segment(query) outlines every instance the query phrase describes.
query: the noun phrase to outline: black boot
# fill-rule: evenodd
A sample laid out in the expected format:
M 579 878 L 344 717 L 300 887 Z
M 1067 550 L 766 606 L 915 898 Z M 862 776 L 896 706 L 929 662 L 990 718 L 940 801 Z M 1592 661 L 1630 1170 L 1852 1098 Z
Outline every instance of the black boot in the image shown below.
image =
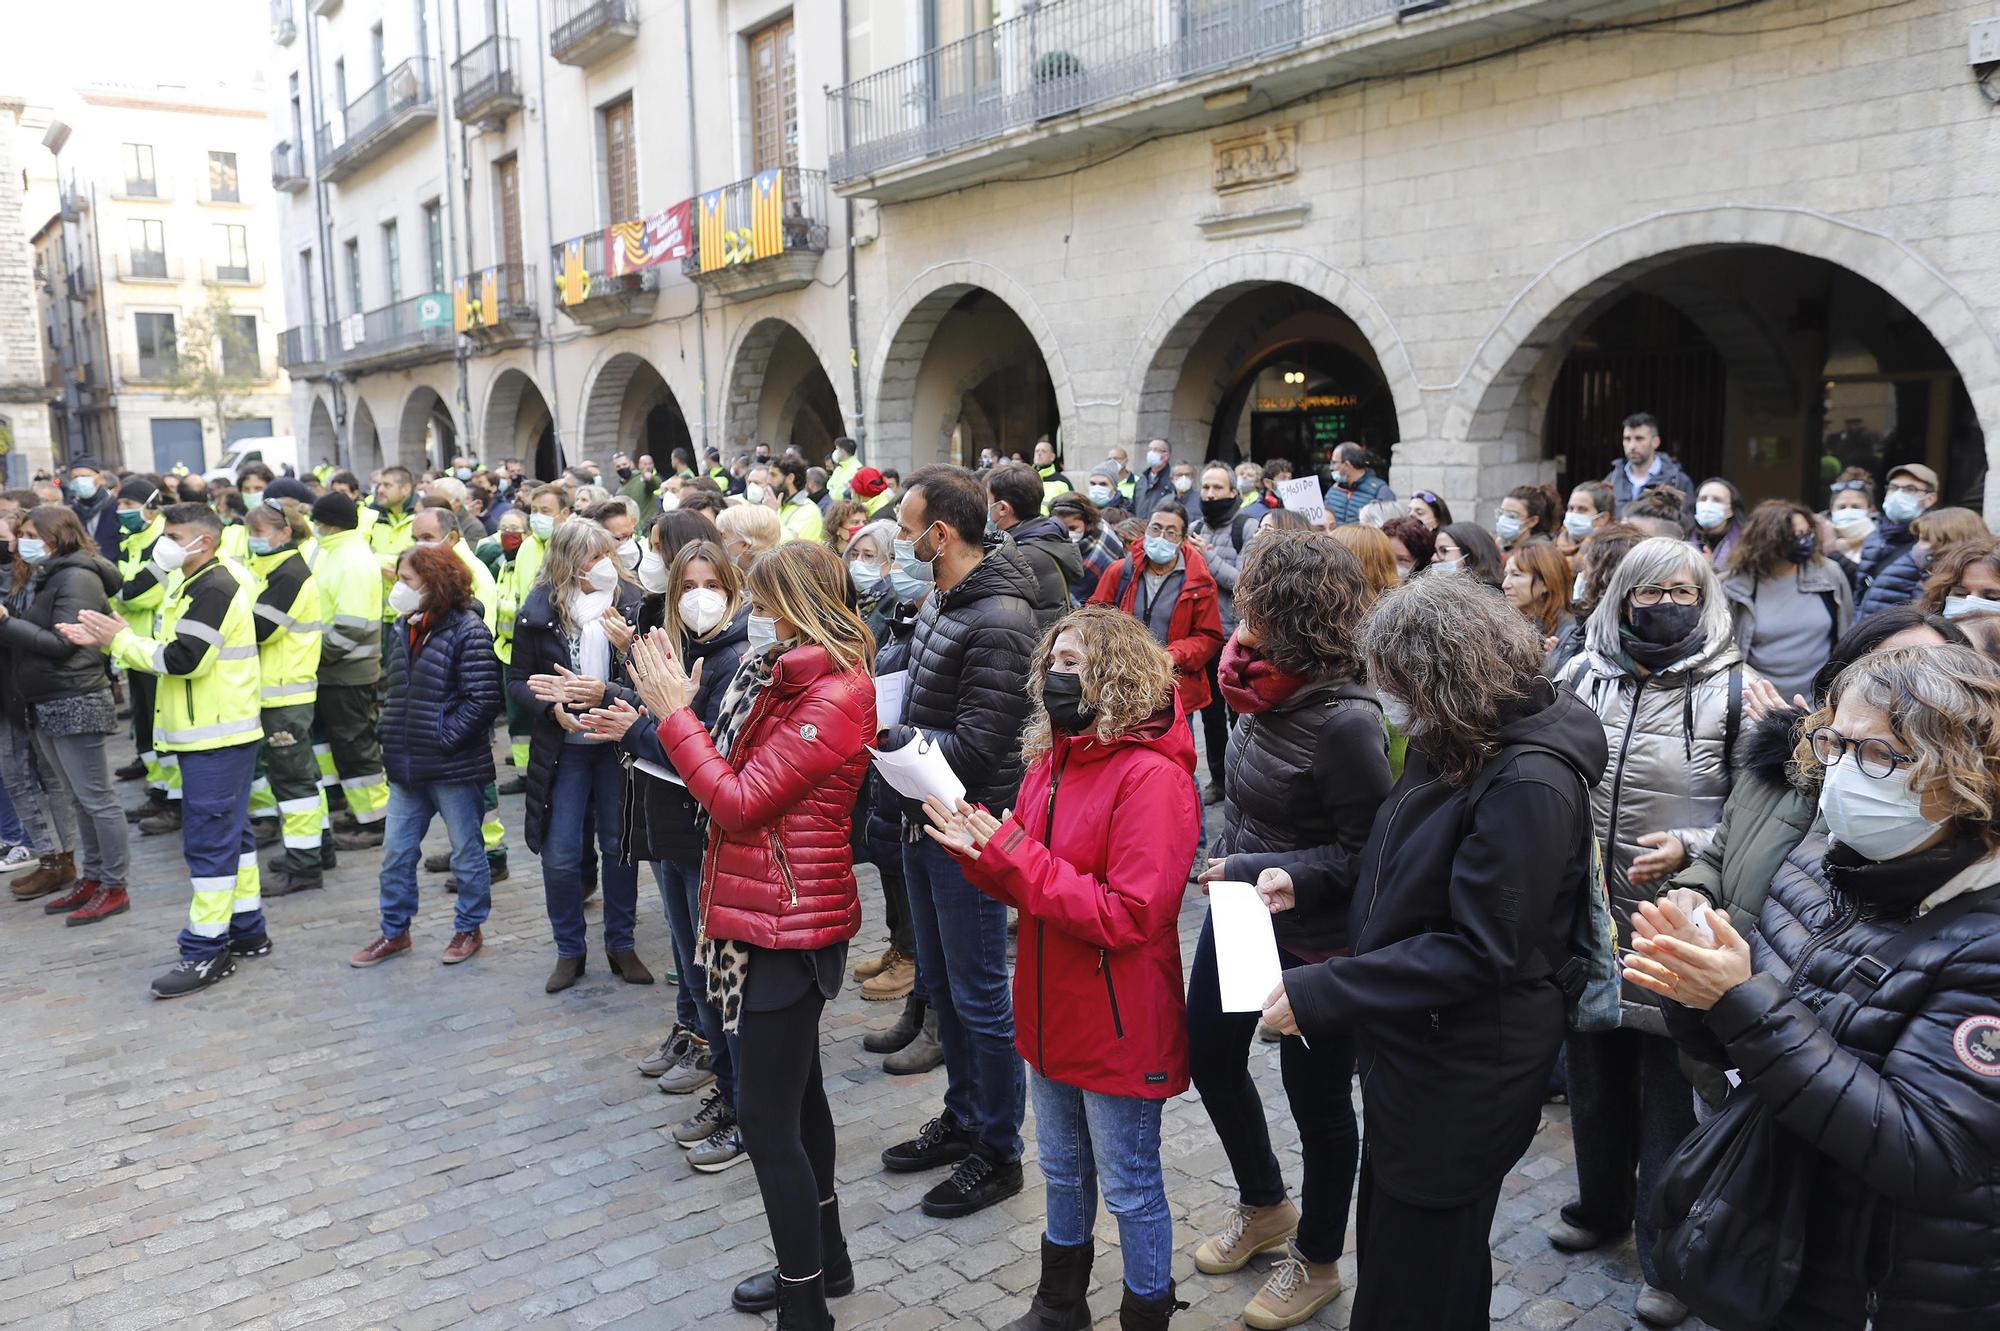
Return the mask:
M 1164 1331 L 1174 1313 L 1188 1308 L 1190 1304 L 1175 1300 L 1175 1285 L 1170 1280 L 1168 1292 L 1157 1300 L 1143 1300 L 1128 1287 L 1123 1289 L 1123 1299 L 1120 1309 L 1120 1331 Z
M 1092 1323 L 1086 1296 L 1094 1254 L 1094 1242 L 1071 1247 L 1055 1244 L 1044 1235 L 1041 1245 L 1042 1270 L 1039 1286 L 1026 1314 L 1007 1324 L 1003 1331 L 1088 1331 Z
M 778 1280 L 777 1331 L 835 1331 L 835 1324 L 827 1307 L 823 1277 L 815 1276 L 805 1281 Z
M 853 1292 L 855 1282 L 852 1264 L 840 1226 L 837 1198 L 821 1202 L 820 1212 L 823 1264 L 822 1284 L 826 1297 L 843 1297 Z M 732 1294 L 732 1305 L 736 1310 L 748 1313 L 760 1313 L 779 1307 L 780 1276 L 774 1268 L 747 1278 L 736 1286 Z
M 913 994 L 905 998 L 905 1006 L 896 1023 L 888 1030 L 871 1032 L 864 1037 L 863 1046 L 866 1052 L 884 1054 L 896 1052 L 910 1044 L 922 1030 L 926 1007 L 924 1000 Z

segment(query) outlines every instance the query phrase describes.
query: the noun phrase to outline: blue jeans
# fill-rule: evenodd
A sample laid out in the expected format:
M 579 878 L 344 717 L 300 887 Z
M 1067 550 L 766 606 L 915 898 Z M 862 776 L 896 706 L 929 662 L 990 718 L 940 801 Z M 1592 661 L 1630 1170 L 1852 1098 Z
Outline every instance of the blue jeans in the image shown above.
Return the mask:
M 8 845 L 21 845 L 27 842 L 27 836 L 11 801 L 7 794 L 4 783 L 0 783 L 0 841 Z
M 1160 1156 L 1162 1101 L 1080 1090 L 1033 1073 L 1032 1080 L 1038 1129 L 1038 1151 L 1046 1192 L 1046 1235 L 1052 1243 L 1071 1248 L 1092 1242 L 1100 1180 L 1105 1204 L 1117 1221 L 1126 1287 L 1143 1299 L 1157 1299 L 1169 1292 L 1174 1245 L 1172 1216 L 1166 1199 Z
M 609 744 L 565 744 L 557 760 L 541 854 L 546 906 L 559 957 L 583 957 L 587 950 L 581 865 L 586 834 L 586 810 L 594 815 L 601 864 L 600 871 L 604 916 L 604 945 L 607 952 L 632 950 L 636 911 L 636 866 L 619 863 L 622 771 L 617 746 Z
M 1016 1051 L 1006 951 L 1006 907 L 969 884 L 951 854 L 927 838 L 902 845 L 904 872 L 919 963 L 932 1011 L 936 1012 L 947 1073 L 945 1107 L 959 1124 L 974 1128 L 982 1145 L 1000 1162 L 1013 1163 L 1021 1156 L 1026 1093 L 1024 1066 Z
M 736 1108 L 737 1036 L 724 1033 L 720 1014 L 707 999 L 706 971 L 697 964 L 694 921 L 699 908 L 701 869 L 700 860 L 690 863 L 668 860 L 655 862 L 653 866 L 667 915 L 680 982 L 677 987 L 677 1019 L 682 1026 L 701 1035 L 708 1043 L 716 1084 L 724 1103 Z
M 452 869 L 458 881 L 455 909 L 455 931 L 470 932 L 479 929 L 491 913 L 491 882 L 481 827 L 484 815 L 481 785 L 470 783 L 446 783 L 407 787 L 391 780 L 379 884 L 382 936 L 393 939 L 406 933 L 418 909 L 417 873 L 423 840 L 435 814 L 442 817 L 450 836 Z

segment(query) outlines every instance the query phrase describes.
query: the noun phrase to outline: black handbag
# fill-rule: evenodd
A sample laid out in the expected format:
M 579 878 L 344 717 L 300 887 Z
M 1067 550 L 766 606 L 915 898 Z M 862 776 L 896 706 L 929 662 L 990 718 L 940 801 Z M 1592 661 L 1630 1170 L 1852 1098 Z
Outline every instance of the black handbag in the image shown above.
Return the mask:
M 1680 1144 L 1654 1189 L 1649 1213 L 1658 1235 L 1652 1252 L 1659 1284 L 1720 1331 L 1752 1331 L 1769 1326 L 1790 1300 L 1804 1263 L 1811 1191 L 1821 1156 L 1813 1146 L 1781 1125 L 1766 1102 L 1739 1088 L 1712 1119 L 1700 1125 Z M 1843 976 L 1836 991 L 1852 1000 L 1828 1027 L 1836 1039 L 1868 996 L 1881 986 L 1915 947 L 1971 908 L 1978 894 L 1966 893 L 1938 907 L 1888 941 L 1874 954 L 1855 959 Z

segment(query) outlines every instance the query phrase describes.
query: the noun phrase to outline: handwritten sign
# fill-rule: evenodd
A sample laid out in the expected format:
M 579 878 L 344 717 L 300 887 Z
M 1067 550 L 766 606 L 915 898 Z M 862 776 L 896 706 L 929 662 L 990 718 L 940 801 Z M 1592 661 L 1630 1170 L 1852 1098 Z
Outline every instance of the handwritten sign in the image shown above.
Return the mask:
M 1327 517 L 1324 502 L 1324 493 L 1317 477 L 1309 475 L 1279 482 L 1277 487 L 1283 508 L 1300 513 L 1315 526 L 1325 524 Z

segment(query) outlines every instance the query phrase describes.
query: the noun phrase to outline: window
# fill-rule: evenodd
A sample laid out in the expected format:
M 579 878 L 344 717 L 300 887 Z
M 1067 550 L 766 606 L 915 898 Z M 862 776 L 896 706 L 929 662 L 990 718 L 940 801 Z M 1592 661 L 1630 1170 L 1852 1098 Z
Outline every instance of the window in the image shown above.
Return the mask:
M 218 224 L 213 227 L 215 247 L 214 260 L 216 265 L 215 280 L 223 282 L 248 282 L 251 278 L 247 248 L 246 228 L 242 225 Z
M 400 302 L 402 298 L 400 266 L 400 245 L 397 225 L 393 220 L 382 225 L 383 256 L 387 278 L 388 301 L 391 305 Z
M 135 317 L 138 351 L 138 374 L 143 379 L 163 379 L 171 376 L 178 367 L 178 347 L 175 316 L 169 313 L 136 313 Z
M 158 193 L 152 145 L 123 144 L 122 152 L 125 178 L 125 192 L 128 196 L 147 197 L 157 197 Z
M 374 78 L 379 81 L 387 72 L 384 25 L 378 22 L 371 27 L 370 35 L 372 66 Z
M 496 222 L 501 262 L 511 265 L 523 263 L 523 246 L 520 223 L 518 159 L 512 155 L 496 163 L 495 172 L 497 217 Z
M 446 259 L 440 201 L 434 200 L 423 206 L 425 229 L 426 256 L 428 269 L 429 292 L 442 292 L 446 286 Z
M 798 133 L 797 98 L 793 20 L 789 16 L 749 36 L 751 74 L 753 171 L 796 165 Z
M 209 197 L 212 202 L 240 202 L 240 194 L 236 153 L 212 151 L 208 153 Z
M 313 251 L 309 248 L 301 251 L 299 255 L 299 277 L 301 297 L 298 307 L 305 313 L 301 323 L 310 330 L 315 322 L 314 308 L 317 300 L 314 278 Z
M 637 156 L 633 139 L 633 102 L 629 96 L 604 106 L 600 112 L 606 186 L 607 221 L 618 222 L 640 217 L 637 175 Z
M 348 104 L 347 85 L 344 57 L 334 61 L 334 77 L 336 105 L 343 112 L 343 128 L 345 124 L 345 110 Z
M 348 286 L 348 306 L 350 314 L 362 313 L 362 293 L 361 265 L 358 240 L 350 239 L 344 245 Z
M 221 348 L 223 373 L 229 377 L 251 379 L 262 378 L 256 315 L 250 314 L 227 314 Z
M 302 106 L 298 73 L 295 72 L 289 76 L 288 85 L 291 134 L 290 142 L 296 147 L 298 154 L 297 161 L 302 164 L 304 160 L 304 141 L 302 123 Z
M 415 14 L 417 37 L 417 55 L 422 56 L 429 54 L 429 38 L 427 0 L 415 0 Z
M 128 238 L 132 276 L 166 278 L 168 273 L 164 243 L 163 222 L 155 219 L 128 219 Z

